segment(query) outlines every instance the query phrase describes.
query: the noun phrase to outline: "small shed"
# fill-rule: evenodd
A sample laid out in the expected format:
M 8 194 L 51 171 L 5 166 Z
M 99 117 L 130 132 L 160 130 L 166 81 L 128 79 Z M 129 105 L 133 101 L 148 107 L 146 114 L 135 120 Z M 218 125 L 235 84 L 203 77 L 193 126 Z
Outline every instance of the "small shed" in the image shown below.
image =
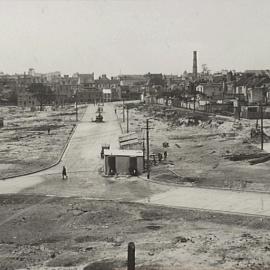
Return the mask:
M 116 174 L 123 175 L 138 175 L 142 173 L 143 173 L 143 158 L 144 160 L 143 151 L 141 150 L 126 150 L 120 149 L 122 150 L 114 149 L 106 149 L 104 151 L 104 155 L 105 167 L 104 169 L 105 175 L 112 175 Z

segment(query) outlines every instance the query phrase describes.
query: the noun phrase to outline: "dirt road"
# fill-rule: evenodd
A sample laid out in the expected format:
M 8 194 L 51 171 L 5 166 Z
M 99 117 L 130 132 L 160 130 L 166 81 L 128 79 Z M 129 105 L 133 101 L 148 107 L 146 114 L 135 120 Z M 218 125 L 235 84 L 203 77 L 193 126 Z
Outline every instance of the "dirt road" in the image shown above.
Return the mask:
M 104 123 L 96 123 L 92 122 L 96 115 L 97 106 L 89 105 L 82 120 L 80 121 L 74 134 L 59 165 L 47 170 L 27 176 L 15 178 L 0 182 L 0 193 L 17 193 L 15 192 L 46 194 L 61 196 L 75 196 L 100 199 L 104 199 L 125 200 L 130 201 L 148 197 L 153 194 L 168 190 L 169 188 L 155 184 L 150 184 L 141 179 L 135 177 L 125 178 L 127 177 L 109 178 L 102 177 L 102 171 L 104 160 L 100 158 L 101 145 L 104 143 L 110 144 L 111 148 L 118 148 L 118 136 L 122 133 L 114 110 L 114 104 L 104 104 Z M 63 164 L 67 167 L 68 181 L 63 181 L 61 174 Z
M 222 190 L 180 187 L 161 185 L 149 182 L 140 178 L 132 177 L 105 178 L 102 175 L 101 169 L 104 161 L 100 157 L 100 148 L 102 143 L 109 143 L 113 149 L 118 147 L 118 136 L 120 133 L 120 127 L 115 113 L 113 104 L 105 104 L 104 109 L 104 117 L 105 123 L 96 123 L 90 122 L 95 116 L 97 106 L 91 105 L 88 107 L 83 119 L 78 125 L 60 164 L 48 170 L 28 176 L 22 177 L 0 182 L 0 193 L 12 193 L 16 192 L 36 194 L 45 194 L 61 196 L 75 196 L 96 199 L 131 201 L 136 201 L 175 207 L 186 207 L 216 211 L 270 216 L 270 195 L 251 192 L 238 192 Z M 67 181 L 61 179 L 61 171 L 64 164 L 67 168 L 69 177 Z M 119 111 L 119 115 L 121 119 L 121 112 Z

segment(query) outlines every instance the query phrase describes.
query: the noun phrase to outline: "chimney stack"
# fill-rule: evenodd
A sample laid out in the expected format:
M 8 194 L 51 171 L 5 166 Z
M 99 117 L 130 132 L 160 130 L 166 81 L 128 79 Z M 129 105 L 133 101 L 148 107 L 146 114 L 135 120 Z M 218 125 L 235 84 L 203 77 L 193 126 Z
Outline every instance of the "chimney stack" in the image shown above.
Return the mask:
M 197 51 L 193 51 L 193 79 L 196 80 L 197 78 Z

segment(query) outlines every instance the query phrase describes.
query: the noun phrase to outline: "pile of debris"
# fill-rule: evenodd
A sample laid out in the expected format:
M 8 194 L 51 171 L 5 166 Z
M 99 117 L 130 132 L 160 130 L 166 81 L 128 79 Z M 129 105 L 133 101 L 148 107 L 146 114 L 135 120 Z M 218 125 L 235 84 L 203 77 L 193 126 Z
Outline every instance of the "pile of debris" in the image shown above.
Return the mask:
M 195 118 L 187 117 L 189 118 L 181 118 L 176 121 L 176 125 L 179 126 L 187 127 L 192 126 L 197 126 L 201 124 L 202 122 L 199 120 Z

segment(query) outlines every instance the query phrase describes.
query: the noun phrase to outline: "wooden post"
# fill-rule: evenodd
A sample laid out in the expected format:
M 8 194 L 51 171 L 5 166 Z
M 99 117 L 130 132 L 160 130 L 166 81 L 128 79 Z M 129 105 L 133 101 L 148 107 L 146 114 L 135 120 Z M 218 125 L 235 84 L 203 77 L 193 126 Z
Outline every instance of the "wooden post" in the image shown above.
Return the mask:
M 129 112 L 128 105 L 126 105 L 127 117 L 127 133 L 129 133 Z
M 143 136 L 143 167 L 145 171 L 145 139 Z
M 147 151 L 147 179 L 151 178 L 150 177 L 150 166 L 149 151 L 150 153 L 149 148 L 149 119 L 147 119 L 146 126 L 146 135 Z
M 196 109 L 196 90 L 195 83 L 194 81 L 192 88 L 193 86 L 194 97 L 193 95 L 194 100 L 193 103 L 194 101 L 193 106 L 193 111 L 197 110 Z
M 264 139 L 263 136 L 263 108 L 262 104 L 260 104 L 260 108 L 261 118 L 261 150 L 263 150 Z
M 128 255 L 127 270 L 135 270 L 135 246 L 134 242 L 129 242 L 128 247 Z
M 123 122 L 125 122 L 125 116 L 124 103 L 124 98 L 123 100 Z
M 76 117 L 76 123 L 78 120 L 78 105 L 77 107 L 78 99 L 78 90 L 79 86 L 77 84 L 76 97 L 75 103 Z

